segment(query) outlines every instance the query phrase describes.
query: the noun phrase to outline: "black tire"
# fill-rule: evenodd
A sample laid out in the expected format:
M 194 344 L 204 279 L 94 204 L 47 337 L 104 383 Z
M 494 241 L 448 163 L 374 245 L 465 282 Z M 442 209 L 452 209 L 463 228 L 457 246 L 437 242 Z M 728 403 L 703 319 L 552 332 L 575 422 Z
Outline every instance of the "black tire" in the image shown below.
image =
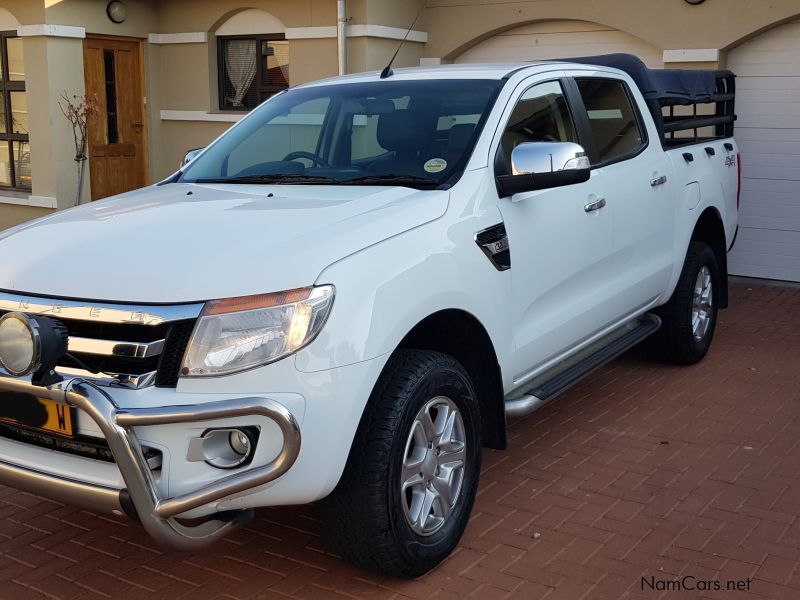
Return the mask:
M 717 320 L 719 291 L 722 285 L 720 270 L 713 250 L 706 243 L 693 241 L 689 246 L 683 268 L 674 292 L 669 301 L 654 311 L 662 320 L 661 329 L 650 339 L 650 346 L 660 359 L 677 364 L 688 365 L 697 363 L 705 357 L 712 342 Z M 698 339 L 693 328 L 693 304 L 695 297 L 695 287 L 699 274 L 704 267 L 710 274 L 711 285 L 709 319 L 707 326 Z
M 342 479 L 328 499 L 328 527 L 334 544 L 344 557 L 359 566 L 390 576 L 411 578 L 426 573 L 447 557 L 459 541 L 470 515 L 478 483 L 481 455 L 480 417 L 475 388 L 464 368 L 452 357 L 439 352 L 401 349 L 393 354 L 375 386 L 359 425 Z M 404 504 L 412 492 L 401 493 L 401 471 L 408 449 L 416 446 L 408 440 L 419 413 L 435 399 L 442 397 L 453 402 L 463 425 L 465 463 L 460 479 L 460 487 L 452 511 L 435 532 L 421 536 L 414 531 L 406 516 Z M 425 446 L 420 446 L 422 453 L 428 456 Z

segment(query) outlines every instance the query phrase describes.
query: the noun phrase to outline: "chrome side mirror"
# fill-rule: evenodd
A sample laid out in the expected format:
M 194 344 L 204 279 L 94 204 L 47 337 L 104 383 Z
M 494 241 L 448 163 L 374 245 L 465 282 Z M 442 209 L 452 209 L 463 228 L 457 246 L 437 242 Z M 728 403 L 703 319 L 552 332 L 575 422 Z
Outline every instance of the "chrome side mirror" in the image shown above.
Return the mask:
M 512 175 L 518 175 L 551 173 L 568 170 L 589 169 L 589 160 L 583 147 L 576 143 L 568 142 L 529 142 L 520 144 L 513 149 L 511 156 Z
M 583 147 L 573 142 L 525 142 L 515 147 L 511 154 L 511 175 L 500 175 L 495 178 L 499 197 L 508 197 L 518 193 L 553 188 L 585 182 L 589 179 L 591 173 L 589 160 Z
M 194 160 L 205 148 L 195 148 L 187 151 L 181 163 L 180 168 L 184 167 Z

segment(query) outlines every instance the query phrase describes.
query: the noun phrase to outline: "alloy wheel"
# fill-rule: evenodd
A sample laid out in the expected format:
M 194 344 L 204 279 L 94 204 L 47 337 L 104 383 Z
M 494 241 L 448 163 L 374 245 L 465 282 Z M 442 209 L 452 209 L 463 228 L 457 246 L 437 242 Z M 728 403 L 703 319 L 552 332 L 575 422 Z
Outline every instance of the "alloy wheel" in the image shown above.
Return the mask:
M 432 535 L 443 527 L 458 503 L 464 478 L 466 455 L 466 439 L 463 419 L 455 403 L 445 396 L 438 396 L 428 401 L 417 414 L 414 420 L 406 443 L 400 483 L 401 501 L 407 523 L 416 534 L 423 536 Z

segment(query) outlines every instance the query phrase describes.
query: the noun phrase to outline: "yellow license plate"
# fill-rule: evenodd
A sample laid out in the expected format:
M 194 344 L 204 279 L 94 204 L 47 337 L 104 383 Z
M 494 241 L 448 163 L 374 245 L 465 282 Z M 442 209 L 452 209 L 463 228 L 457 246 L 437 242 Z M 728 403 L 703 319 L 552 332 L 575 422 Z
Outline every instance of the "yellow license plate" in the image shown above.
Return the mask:
M 49 399 L 14 394 L 13 398 L 4 399 L 3 406 L 0 410 L 0 422 L 5 422 L 63 436 L 70 437 L 74 435 L 74 409 L 66 405 L 57 403 Z

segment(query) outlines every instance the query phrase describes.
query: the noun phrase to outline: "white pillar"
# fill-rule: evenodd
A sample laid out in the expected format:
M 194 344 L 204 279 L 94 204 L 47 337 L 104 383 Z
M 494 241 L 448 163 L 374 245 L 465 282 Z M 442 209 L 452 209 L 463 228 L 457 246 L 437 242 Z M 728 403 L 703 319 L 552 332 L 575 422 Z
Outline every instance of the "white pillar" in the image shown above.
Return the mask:
M 338 55 L 338 69 L 339 75 L 344 75 L 347 70 L 347 51 L 346 28 L 347 19 L 346 14 L 346 0 L 337 0 L 337 33 Z

